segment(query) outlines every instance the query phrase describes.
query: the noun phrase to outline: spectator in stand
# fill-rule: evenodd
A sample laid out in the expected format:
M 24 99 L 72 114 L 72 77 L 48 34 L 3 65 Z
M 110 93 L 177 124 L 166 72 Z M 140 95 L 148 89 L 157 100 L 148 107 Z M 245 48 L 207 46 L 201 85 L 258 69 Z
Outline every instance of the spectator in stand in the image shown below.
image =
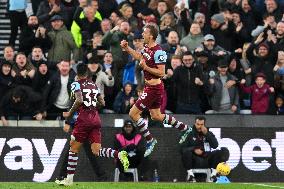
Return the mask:
M 209 100 L 207 93 L 206 86 L 208 86 L 209 78 L 209 73 L 213 71 L 215 74 L 216 68 L 216 67 L 209 63 L 208 54 L 204 51 L 200 51 L 202 52 L 195 52 L 196 61 L 199 66 L 201 67 L 203 76 L 204 86 L 201 91 L 199 96 L 200 98 L 201 103 L 200 105 L 202 113 L 207 112 L 205 111 L 210 110 L 212 109 L 210 105 Z
M 33 65 L 28 61 L 26 56 L 24 53 L 20 52 L 16 55 L 16 64 L 13 66 L 11 74 L 15 81 L 16 86 L 17 85 L 24 85 L 31 86 L 31 81 L 34 77 L 35 73 L 35 69 Z
M 227 56 L 229 63 L 228 68 L 228 72 L 233 75 L 237 78 L 237 81 L 242 81 L 240 80 L 245 78 L 245 73 L 239 61 L 239 59 L 238 59 L 236 54 L 232 53 L 228 58 Z
M 284 95 L 284 51 L 278 51 L 278 59 L 277 63 L 274 68 L 273 70 L 274 72 L 274 86 L 277 94 L 279 94 Z
M 119 11 L 120 11 L 121 14 L 123 19 L 125 19 L 130 24 L 130 28 L 132 32 L 133 31 L 137 30 L 138 23 L 137 20 L 133 14 L 133 9 L 131 5 L 127 3 L 125 4 L 123 4 Z
M 8 12 L 10 20 L 11 32 L 9 40 L 9 45 L 10 45 L 14 47 L 15 46 L 15 42 L 18 34 L 18 27 L 20 27 L 21 32 L 23 31 L 27 24 L 27 16 L 25 10 L 27 7 L 27 0 L 9 0 L 8 7 Z
M 272 34 L 276 33 L 276 30 L 275 32 L 277 25 L 277 24 L 275 20 L 275 17 L 273 15 L 269 14 L 264 14 L 263 17 L 263 22 L 262 24 L 257 26 L 251 33 L 252 37 L 256 38 L 263 32 L 267 34 L 267 38 L 268 36 L 268 30 L 270 33 L 270 30 Z M 269 41 L 271 40 L 270 38 Z
M 204 37 L 204 41 L 200 46 L 195 49 L 195 53 L 198 53 L 204 51 L 208 56 L 208 65 L 211 67 L 215 67 L 216 70 L 217 66 L 217 62 L 220 56 L 221 57 L 230 53 L 221 47 L 217 45 L 216 45 L 215 41 L 215 37 L 213 35 L 209 34 L 208 34 Z
M 192 20 L 196 23 L 198 23 L 203 34 L 206 33 L 207 33 L 208 27 L 207 29 L 205 24 L 206 22 L 205 15 L 203 13 L 197 12 L 196 12 L 194 16 L 194 20 Z
M 71 28 L 71 32 L 75 41 L 76 44 L 79 49 L 82 45 L 82 36 L 81 29 L 75 21 L 73 21 Z M 90 4 L 91 7 L 92 5 L 93 11 L 90 12 L 94 12 L 94 19 L 98 19 L 100 22 L 102 19 L 101 14 L 97 11 L 98 9 L 98 1 L 96 0 L 92 0 Z M 81 8 L 79 7 L 84 7 L 88 6 L 87 0 L 83 0 L 81 1 L 80 2 L 80 6 L 76 8 L 79 9 Z M 82 11 L 81 11 L 80 15 L 80 19 L 84 19 L 86 16 L 86 12 Z M 82 53 L 81 51 L 80 54 Z
M 235 84 L 236 84 L 236 82 L 237 78 L 229 73 L 228 72 L 228 63 L 226 59 L 225 58 L 218 61 L 218 72 L 215 76 L 215 73 L 211 73 L 210 76 L 208 89 L 207 93 L 209 94 L 210 101 L 211 107 L 212 105 L 212 109 L 204 113 L 208 114 L 229 114 L 236 113 L 238 108 L 239 102 L 239 96 L 238 89 Z
M 102 20 L 101 25 L 101 30 L 103 34 L 103 35 L 110 31 L 112 29 L 112 25 L 110 20 L 106 18 Z
M 20 52 L 24 52 L 26 55 L 27 57 L 31 52 L 33 47 L 35 46 L 39 46 L 45 51 L 43 52 L 47 52 L 51 45 L 51 42 L 48 36 L 47 35 L 46 29 L 43 27 L 38 25 L 38 19 L 36 16 L 32 15 L 28 17 L 28 24 L 25 28 L 21 33 L 19 39 L 19 50 Z
M 283 95 L 278 95 L 275 99 L 275 107 L 272 113 L 272 114 L 277 115 L 284 115 L 284 99 Z
M 165 3 L 167 2 L 163 0 L 159 0 L 157 5 L 157 9 L 155 11 L 154 9 L 154 14 L 158 22 L 158 24 L 160 24 L 161 18 L 164 14 L 168 12 L 169 8 L 167 3 Z
M 273 49 L 273 52 L 271 53 L 277 53 L 279 51 L 283 51 L 284 47 L 284 21 L 281 21 L 277 24 L 276 29 L 276 36 L 274 35 L 271 36 L 271 45 Z
M 251 40 L 250 32 L 247 29 L 244 25 L 241 18 L 241 13 L 236 9 L 231 11 L 233 24 L 234 24 L 234 29 L 235 29 L 233 34 L 234 36 L 234 42 L 233 49 L 242 48 L 243 44 L 246 42 L 250 42 Z
M 181 56 L 177 55 L 173 55 L 170 60 L 171 64 L 170 65 L 166 65 L 167 72 L 165 76 L 163 77 L 165 88 L 167 99 L 167 104 L 166 109 L 172 111 L 170 112 L 175 112 L 176 108 L 177 95 L 176 92 L 176 84 L 172 77 L 174 73 L 174 72 L 178 67 L 182 65 L 182 61 Z
M 37 69 L 34 77 L 32 81 L 32 88 L 33 88 L 35 92 L 37 92 L 41 94 L 41 96 L 44 96 L 44 89 L 45 89 L 48 82 L 50 78 L 51 74 L 50 72 L 46 61 L 39 61 L 37 65 Z
M 108 32 L 103 36 L 102 45 L 109 46 L 110 46 L 110 50 L 113 56 L 113 60 L 114 70 L 113 74 L 116 79 L 116 85 L 115 90 L 118 91 L 121 89 L 122 80 L 123 76 L 123 69 L 126 64 L 127 64 L 128 60 L 129 57 L 127 52 L 121 50 L 120 43 L 123 39 L 124 40 L 128 41 L 129 44 L 132 44 L 132 37 L 128 34 L 130 34 L 130 26 L 128 22 L 124 20 L 123 20 L 120 25 L 115 26 L 110 32 Z
M 137 17 L 138 13 L 139 13 L 144 9 L 146 8 L 146 5 L 144 1 L 138 0 L 127 0 L 119 4 L 120 7 L 127 3 L 128 4 L 132 7 L 133 11 L 133 16 L 136 17 Z
M 193 22 L 190 27 L 190 31 L 186 37 L 182 38 L 181 42 L 180 40 L 180 45 L 184 46 L 186 47 L 188 51 L 194 52 L 195 49 L 201 45 L 204 40 L 204 37 L 201 31 L 200 25 L 196 22 Z
M 176 31 L 170 31 L 167 37 L 167 42 L 161 45 L 162 49 L 167 53 L 167 63 L 168 65 L 171 58 L 174 54 L 178 55 L 182 54 L 182 50 L 179 44 L 179 39 L 178 35 Z M 184 47 L 183 49 L 185 50 Z
M 95 17 L 95 15 L 96 13 L 92 6 L 87 6 L 83 9 L 82 7 L 78 7 L 74 15 L 74 19 L 75 23 L 80 29 L 81 42 L 81 46 L 80 50 L 82 50 L 84 54 L 91 46 L 92 48 L 92 43 L 91 39 L 92 39 L 94 33 L 98 31 L 101 31 L 101 27 L 100 26 L 101 22 L 102 21 Z M 84 18 L 80 18 L 81 12 L 83 12 L 84 9 L 84 13 L 85 17 Z M 83 59 L 84 61 L 84 56 Z
M 103 61 L 104 56 L 107 51 L 108 48 L 102 44 L 102 40 L 103 36 L 101 32 L 95 32 L 93 35 L 92 43 L 87 45 L 87 47 L 85 51 L 84 52 L 85 58 L 84 56 L 84 60 L 86 63 L 88 58 L 89 59 L 93 57 L 97 60 L 98 63 L 102 63 Z
M 283 7 L 280 6 L 280 4 L 278 4 L 276 0 L 265 0 L 266 8 L 266 13 L 274 15 L 276 22 L 278 22 L 282 19 L 283 15 L 284 12 Z
M 63 4 L 58 0 L 45 0 L 41 2 L 38 8 L 36 15 L 38 19 L 40 25 L 44 25 L 42 26 L 48 30 L 46 31 L 50 31 L 52 30 L 51 21 L 52 23 L 51 18 L 56 15 L 60 15 L 62 19 L 62 22 L 64 19 L 65 23 L 68 19 L 68 16 L 64 8 L 65 8 Z
M 56 15 L 51 18 L 52 29 L 53 27 L 52 31 L 48 32 L 48 36 L 49 36 L 52 42 L 52 45 L 48 53 L 48 61 L 54 63 L 58 63 L 62 60 L 66 60 L 70 61 L 71 59 L 71 51 L 73 54 L 73 61 L 78 59 L 78 50 L 75 43 L 71 33 L 67 29 L 64 25 L 62 16 Z
M 44 56 L 41 48 L 37 46 L 36 46 L 34 47 L 33 47 L 31 55 L 29 60 L 35 68 L 38 68 L 41 63 L 44 62 L 50 67 L 52 67 L 52 65 L 48 65 L 47 61 L 44 60 Z M 56 68 L 57 70 L 57 67 Z
M 239 6 L 241 7 L 240 11 L 241 17 L 242 23 L 243 21 L 244 28 L 246 28 L 249 33 L 254 29 L 256 28 L 256 26 L 262 23 L 262 17 L 260 12 L 254 4 L 253 1 L 249 0 L 242 0 L 240 5 Z
M 100 93 L 103 98 L 104 96 L 104 86 L 112 87 L 113 86 L 115 81 L 114 82 L 114 78 L 112 75 L 111 69 L 106 69 L 108 70 L 103 71 L 103 66 L 100 64 L 99 63 L 95 57 L 93 57 L 89 59 L 88 63 L 88 67 L 90 71 L 90 73 L 97 86 L 100 90 Z M 110 60 L 106 60 L 109 64 L 111 60 L 111 59 Z
M 229 51 L 230 51 L 234 50 L 232 42 L 234 38 L 234 35 L 232 35 L 234 32 L 234 25 L 232 21 L 232 15 L 229 14 L 231 13 L 227 13 L 225 18 L 224 13 L 217 13 L 219 14 L 214 14 L 211 18 L 211 27 L 209 31 L 209 33 L 213 35 L 216 40 L 216 44 Z
M 158 6 L 158 4 L 160 0 L 149 0 L 151 1 L 147 1 L 149 2 L 148 7 L 152 9 L 152 10 L 156 10 Z M 175 1 L 177 0 L 165 0 L 166 4 L 167 3 L 169 10 L 169 11 L 173 11 L 173 9 L 177 2 Z
M 177 67 L 174 72 L 173 75 L 173 81 L 174 81 L 177 88 L 177 106 L 176 113 L 181 114 L 197 114 L 201 113 L 200 102 L 200 93 L 202 89 L 204 83 L 203 82 L 203 76 L 201 66 L 196 63 L 192 54 L 189 50 L 182 55 L 182 66 Z
M 105 102 L 104 111 L 109 110 L 111 111 L 113 107 L 114 100 L 116 96 L 116 95 L 114 92 L 114 84 L 115 78 L 113 78 L 113 83 L 108 83 L 104 84 L 104 98 Z M 112 53 L 110 52 L 106 52 L 104 55 L 103 61 L 102 64 L 102 71 L 108 74 L 108 75 L 112 75 L 113 69 L 114 68 L 113 64 L 113 60 Z
M 246 52 L 248 60 L 249 60 L 252 66 L 251 67 L 252 77 L 254 78 L 256 74 L 260 72 L 264 73 L 266 77 L 266 82 L 273 87 L 274 79 L 273 69 L 277 59 L 277 55 L 273 54 L 275 53 L 270 53 L 271 49 L 267 43 L 261 41 L 264 41 L 264 33 L 261 33 L 254 42 L 252 42 Z M 256 54 L 254 54 L 254 49 L 256 52 Z
M 65 13 L 67 17 L 66 21 L 65 19 L 65 24 L 68 30 L 70 30 L 72 25 L 73 20 L 73 16 L 76 10 L 76 9 L 79 5 L 79 4 L 78 0 L 61 0 L 62 5 L 63 3 Z
M 3 61 L 6 61 L 10 62 L 13 67 L 14 63 L 14 60 L 15 52 L 13 47 L 11 46 L 6 46 L 3 51 L 3 55 L 4 57 Z
M 14 87 L 14 78 L 11 76 L 12 66 L 10 62 L 3 60 L 5 61 L 1 61 L 0 66 L 0 98 L 0 103 L 1 101 L 1 100 L 10 89 Z
M 250 86 L 245 86 L 245 79 L 242 79 L 241 81 L 240 88 L 246 93 L 247 93 L 251 94 L 252 98 L 251 105 L 251 110 L 252 114 L 263 114 L 268 113 L 269 109 L 269 105 L 270 97 L 269 97 L 271 93 L 274 93 L 274 88 L 269 86 L 266 82 L 266 76 L 262 73 L 257 73 L 255 77 L 255 84 L 254 84 Z
M 174 17 L 173 13 L 169 12 L 167 13 L 166 13 L 161 17 L 160 22 L 159 29 L 160 27 L 160 32 L 159 32 L 162 38 L 161 44 L 162 43 L 166 43 L 166 38 L 172 30 L 173 31 L 177 31 L 175 18 Z
M 123 87 L 123 90 L 118 93 L 116 97 L 113 106 L 113 110 L 114 108 L 115 113 L 124 114 L 128 114 L 130 110 L 130 109 L 133 105 L 135 103 L 134 98 L 134 92 L 130 83 L 126 83 Z
M 110 16 L 109 18 L 113 27 L 116 27 L 114 26 L 119 25 L 118 22 L 120 19 L 120 15 L 118 11 L 113 11 Z
M 129 168 L 137 168 L 143 160 L 144 158 L 144 153 L 145 151 L 143 143 L 143 137 L 139 134 L 137 132 L 133 122 L 130 120 L 125 120 L 122 128 L 122 132 L 115 135 L 114 145 L 114 149 L 118 150 L 119 151 L 125 150 L 128 154 L 128 155 L 130 166 Z M 124 172 L 123 167 L 120 162 L 121 161 L 117 161 L 117 166 L 119 169 L 122 174 Z
M 196 182 L 196 180 L 192 170 L 194 168 L 211 168 L 212 172 L 210 178 L 212 182 L 216 181 L 217 174 L 216 169 L 218 163 L 222 162 L 226 162 L 229 158 L 229 152 L 227 148 L 222 148 L 218 150 L 211 151 L 211 148 L 215 149 L 218 147 L 218 143 L 217 139 L 211 131 L 205 126 L 206 118 L 201 116 L 195 118 L 195 122 L 191 129 L 185 132 L 182 136 L 180 140 L 182 160 L 184 166 L 187 171 L 187 175 L 186 180 L 188 182 Z
M 64 60 L 58 64 L 59 71 L 54 74 L 49 80 L 44 91 L 44 103 L 45 107 L 44 108 L 46 112 L 47 110 L 47 119 L 50 120 L 54 120 L 58 118 L 62 120 L 63 120 L 62 113 L 62 112 L 66 112 L 70 105 L 71 85 L 74 80 L 75 76 L 75 72 L 71 69 L 71 65 L 70 61 Z
M 148 24 L 149 23 L 157 23 L 157 20 L 154 15 L 152 10 L 148 8 L 143 9 L 137 16 L 138 18 L 138 26 L 137 30 L 143 30 L 144 26 Z
M 4 126 L 8 126 L 8 124 L 7 120 L 30 120 L 34 118 L 39 121 L 42 120 L 43 115 L 42 112 L 42 98 L 39 94 L 34 92 L 31 87 L 25 86 L 18 86 L 8 92 L 2 99 L 0 103 L 0 114 L 2 122 Z
M 102 16 L 102 18 L 109 18 L 112 12 L 116 11 L 117 9 L 118 11 L 118 4 L 116 0 L 107 0 L 109 1 L 102 0 L 98 0 L 99 13 L 100 12 Z
M 188 33 L 190 29 L 190 24 L 191 26 L 192 20 L 190 10 L 185 7 L 185 3 L 181 1 L 175 5 L 174 10 L 174 14 L 176 18 L 177 26 L 177 30 L 176 30 L 181 38 L 185 37 Z

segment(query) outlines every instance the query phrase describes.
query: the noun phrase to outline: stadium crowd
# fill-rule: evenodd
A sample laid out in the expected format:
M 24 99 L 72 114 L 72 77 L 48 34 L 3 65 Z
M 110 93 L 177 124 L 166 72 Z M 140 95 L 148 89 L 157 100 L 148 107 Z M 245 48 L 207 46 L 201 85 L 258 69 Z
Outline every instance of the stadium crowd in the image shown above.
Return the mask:
M 178 1 L 174 0 L 50 0 L 32 1 L 34 14 L 27 16 L 25 11 L 27 4 L 27 0 L 10 0 L 7 9 L 11 24 L 11 31 L 9 43 L 4 50 L 3 57 L 0 67 L 0 114 L 3 124 L 7 126 L 7 120 L 18 119 L 54 120 L 70 107 L 71 88 L 70 84 L 75 80 L 76 63 L 81 62 L 87 63 L 90 71 L 106 101 L 103 113 L 128 113 L 143 88 L 143 76 L 142 71 L 137 62 L 120 47 L 120 42 L 125 39 L 137 51 L 143 51 L 143 39 L 142 34 L 143 26 L 148 23 L 155 23 L 159 28 L 159 35 L 157 41 L 167 53 L 166 73 L 163 79 L 165 87 L 163 98 L 162 112 L 169 112 L 182 114 L 233 114 L 242 113 L 279 115 L 284 113 L 284 0 L 182 0 Z M 18 34 L 18 26 L 21 30 L 19 37 L 19 49 L 15 49 L 15 41 Z

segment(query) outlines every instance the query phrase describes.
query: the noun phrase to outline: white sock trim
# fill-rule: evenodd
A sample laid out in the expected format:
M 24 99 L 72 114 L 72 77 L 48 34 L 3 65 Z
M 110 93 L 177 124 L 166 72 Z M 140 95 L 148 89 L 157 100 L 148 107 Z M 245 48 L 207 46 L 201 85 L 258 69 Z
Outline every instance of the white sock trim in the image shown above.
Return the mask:
M 212 173 L 211 171 L 211 177 L 214 176 L 218 175 L 217 174 L 217 173 L 216 169 L 211 168 Z
M 190 175 L 194 177 L 194 175 L 192 169 L 188 170 L 187 171 L 188 175 Z

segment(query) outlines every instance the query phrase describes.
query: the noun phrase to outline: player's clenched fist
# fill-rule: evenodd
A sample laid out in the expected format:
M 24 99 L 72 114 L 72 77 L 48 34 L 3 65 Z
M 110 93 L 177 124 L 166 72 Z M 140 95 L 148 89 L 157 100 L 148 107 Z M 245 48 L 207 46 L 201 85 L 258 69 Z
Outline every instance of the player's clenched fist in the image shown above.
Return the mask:
M 126 40 L 122 40 L 120 44 L 121 48 L 125 50 L 128 48 L 128 42 Z
M 139 66 L 144 70 L 146 66 L 146 63 L 144 58 L 143 57 L 140 61 Z

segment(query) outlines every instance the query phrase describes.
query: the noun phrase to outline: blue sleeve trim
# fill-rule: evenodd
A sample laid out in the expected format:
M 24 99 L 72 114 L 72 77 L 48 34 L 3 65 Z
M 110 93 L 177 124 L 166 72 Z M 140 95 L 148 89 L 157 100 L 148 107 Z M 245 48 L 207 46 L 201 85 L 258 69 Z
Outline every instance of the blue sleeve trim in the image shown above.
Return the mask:
M 157 64 L 162 64 L 166 63 L 167 59 L 167 55 L 165 51 L 161 50 L 157 50 L 154 55 L 154 62 Z
M 71 85 L 71 90 L 72 92 L 76 92 L 80 90 L 80 84 L 77 82 L 73 82 Z

